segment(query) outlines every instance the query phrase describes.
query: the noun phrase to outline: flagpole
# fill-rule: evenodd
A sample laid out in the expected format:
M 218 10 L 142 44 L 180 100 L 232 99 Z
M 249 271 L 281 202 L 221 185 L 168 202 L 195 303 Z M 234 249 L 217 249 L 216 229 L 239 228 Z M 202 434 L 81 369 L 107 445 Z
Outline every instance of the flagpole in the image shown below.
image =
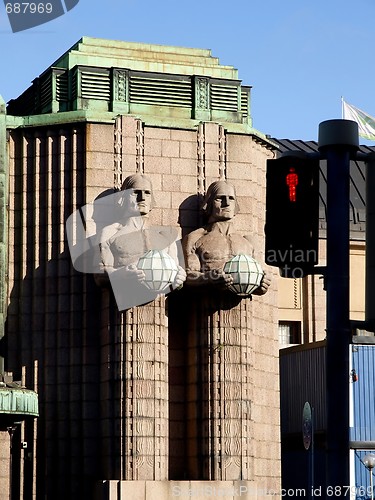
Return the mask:
M 341 105 L 342 117 L 340 118 L 344 119 L 344 99 L 342 95 L 341 98 Z

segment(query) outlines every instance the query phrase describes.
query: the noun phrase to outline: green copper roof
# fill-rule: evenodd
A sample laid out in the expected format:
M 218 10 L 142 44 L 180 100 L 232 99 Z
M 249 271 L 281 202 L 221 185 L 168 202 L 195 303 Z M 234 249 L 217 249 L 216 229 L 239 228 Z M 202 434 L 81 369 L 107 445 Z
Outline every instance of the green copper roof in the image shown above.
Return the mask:
M 0 423 L 3 418 L 13 416 L 17 419 L 22 420 L 26 417 L 38 417 L 39 413 L 38 406 L 38 396 L 36 392 L 22 388 L 0 387 Z
M 251 128 L 250 97 L 250 87 L 241 85 L 236 68 L 221 65 L 216 57 L 212 57 L 210 50 L 115 41 L 83 37 L 39 76 L 21 96 L 9 102 L 7 110 L 8 115 L 28 117 L 32 116 L 68 112 L 87 111 L 96 113 L 131 114 L 145 120 L 172 120 L 177 122 L 193 120 L 192 127 L 197 121 L 217 121 L 223 123 L 244 125 L 244 132 Z
M 187 75 L 200 75 L 215 78 L 238 79 L 238 71 L 231 66 L 220 65 L 218 58 L 212 57 L 211 50 L 130 42 L 109 40 L 89 37 L 83 37 L 51 66 L 67 69 L 71 69 L 77 65 L 95 66 L 105 68 L 111 66 L 139 71 Z

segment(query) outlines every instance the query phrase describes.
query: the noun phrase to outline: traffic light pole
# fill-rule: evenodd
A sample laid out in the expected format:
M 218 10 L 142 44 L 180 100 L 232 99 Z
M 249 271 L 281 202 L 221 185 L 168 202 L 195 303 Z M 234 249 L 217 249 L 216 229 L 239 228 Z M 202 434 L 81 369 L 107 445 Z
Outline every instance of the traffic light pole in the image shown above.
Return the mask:
M 326 344 L 326 379 L 327 443 L 326 466 L 326 488 L 342 488 L 350 486 L 349 459 L 349 348 L 351 336 L 349 312 L 349 212 L 350 158 L 358 148 L 358 131 L 356 123 L 346 120 L 330 120 L 321 123 L 319 127 L 319 149 L 322 159 L 327 159 L 327 262 L 325 281 L 327 295 Z M 343 488 L 340 496 L 345 496 Z

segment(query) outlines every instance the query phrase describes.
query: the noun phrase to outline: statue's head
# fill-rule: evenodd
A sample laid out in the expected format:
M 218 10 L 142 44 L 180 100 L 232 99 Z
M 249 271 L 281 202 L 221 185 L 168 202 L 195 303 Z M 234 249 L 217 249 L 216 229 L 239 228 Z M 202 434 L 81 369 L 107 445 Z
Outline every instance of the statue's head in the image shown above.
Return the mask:
M 213 222 L 227 220 L 231 219 L 239 212 L 239 208 L 237 200 L 234 186 L 226 181 L 214 181 L 208 188 L 203 204 L 202 208 L 208 218 L 208 222 Z
M 134 174 L 127 177 L 122 184 L 121 190 L 125 191 L 124 196 L 124 206 L 126 209 L 126 214 L 130 216 L 143 215 L 147 215 L 155 205 L 155 201 L 153 196 L 151 180 L 146 176 L 142 174 Z

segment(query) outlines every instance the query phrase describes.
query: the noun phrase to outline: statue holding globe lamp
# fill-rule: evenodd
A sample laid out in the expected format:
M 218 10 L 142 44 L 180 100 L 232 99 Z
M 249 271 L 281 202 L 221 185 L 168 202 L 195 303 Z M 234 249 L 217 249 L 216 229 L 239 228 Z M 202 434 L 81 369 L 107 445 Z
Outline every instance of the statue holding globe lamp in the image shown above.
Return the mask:
M 121 219 L 103 229 L 100 238 L 101 271 L 108 276 L 120 311 L 155 300 L 159 293 L 166 293 L 182 285 L 186 277 L 184 269 L 178 264 L 177 239 L 177 229 L 164 227 L 154 227 L 149 224 L 148 216 L 154 205 L 151 180 L 146 176 L 141 174 L 135 174 L 126 178 L 122 186 L 123 195 L 121 201 L 122 214 Z
M 216 181 L 209 186 L 202 208 L 208 218 L 208 224 L 190 233 L 184 240 L 183 245 L 187 270 L 187 278 L 186 283 L 191 286 L 209 286 L 218 289 L 228 289 L 239 296 L 246 297 L 252 294 L 261 295 L 266 293 L 270 284 L 270 281 L 252 256 L 253 248 L 249 239 L 233 231 L 232 221 L 239 209 L 234 187 L 226 181 Z
M 193 231 L 184 238 L 183 245 L 187 276 L 185 291 L 185 315 L 183 319 L 188 363 L 187 378 L 190 382 L 190 397 L 186 404 L 186 413 L 190 417 L 187 435 L 188 460 L 187 465 L 189 477 L 202 480 L 235 480 L 240 477 L 247 480 L 251 479 L 250 467 L 244 466 L 243 457 L 252 456 L 251 437 L 252 379 L 251 375 L 253 354 L 257 335 L 253 328 L 253 312 L 257 304 L 250 301 L 252 295 L 264 295 L 268 290 L 270 281 L 253 257 L 253 246 L 247 237 L 235 231 L 233 221 L 239 209 L 234 187 L 226 181 L 216 181 L 209 186 L 202 207 L 207 218 L 207 225 Z
M 149 214 L 154 206 L 153 192 L 150 179 L 142 174 L 134 174 L 124 180 L 121 191 L 115 194 L 114 202 L 109 201 L 115 215 L 98 235 L 101 262 L 99 267 L 103 283 L 101 290 L 102 303 L 101 354 L 103 379 L 100 384 L 105 400 L 111 395 L 110 404 L 116 415 L 121 415 L 121 425 L 111 426 L 110 436 L 103 438 L 104 448 L 110 450 L 108 470 L 113 477 L 123 477 L 124 472 L 117 467 L 120 463 L 125 465 L 127 480 L 168 480 L 169 434 L 169 374 L 170 342 L 167 293 L 183 284 L 187 275 L 178 260 L 178 232 L 176 228 L 152 225 Z M 103 421 L 108 422 L 108 405 L 103 404 Z M 109 289 L 110 282 L 113 294 Z

